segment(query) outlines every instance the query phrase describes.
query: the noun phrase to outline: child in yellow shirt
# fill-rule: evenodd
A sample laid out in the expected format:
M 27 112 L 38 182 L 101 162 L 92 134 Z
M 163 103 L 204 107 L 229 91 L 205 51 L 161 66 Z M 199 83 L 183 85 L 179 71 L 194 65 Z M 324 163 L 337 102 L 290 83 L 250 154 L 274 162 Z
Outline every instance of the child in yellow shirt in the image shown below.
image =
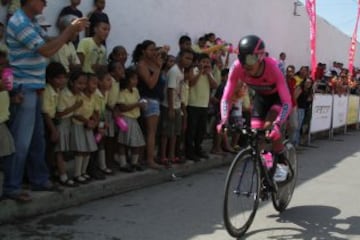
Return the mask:
M 97 146 L 93 130 L 98 126 L 98 120 L 99 118 L 97 112 L 98 112 L 95 95 L 95 91 L 97 90 L 97 77 L 93 74 L 88 74 L 86 87 L 84 90 L 83 94 L 81 94 L 79 98 L 83 103 L 81 107 L 74 113 L 71 134 L 72 132 L 70 143 L 71 149 L 75 154 L 75 169 L 74 180 L 79 183 L 86 183 L 92 178 L 88 175 L 87 170 L 90 158 L 90 153 L 97 151 Z
M 81 63 L 84 72 L 95 73 L 100 66 L 106 66 L 107 61 L 106 56 L 107 54 L 105 45 L 103 44 L 107 38 L 110 31 L 110 24 L 101 20 L 100 22 L 96 23 L 95 28 L 95 32 L 94 36 L 90 37 L 84 38 L 80 41 L 77 49 L 77 53 Z
M 59 171 L 58 165 L 61 167 L 63 164 L 63 158 L 61 162 L 55 161 L 54 150 L 54 145 L 59 143 L 59 132 L 57 127 L 58 123 L 58 119 L 56 118 L 56 114 L 58 103 L 58 99 L 60 91 L 65 87 L 66 81 L 66 70 L 62 64 L 56 62 L 52 62 L 47 66 L 46 71 L 46 85 L 42 97 L 42 112 L 44 116 L 45 128 L 46 132 L 46 142 L 47 160 L 49 165 L 52 170 L 52 174 L 55 174 L 55 169 Z M 65 173 L 61 172 L 60 175 L 62 175 Z M 59 170 L 62 171 L 62 169 Z
M 99 124 L 97 129 L 96 138 L 98 146 L 98 152 L 97 156 L 98 160 L 98 166 L 101 171 L 105 174 L 111 175 L 113 172 L 109 167 L 108 169 L 106 162 L 105 139 L 105 134 L 108 127 L 108 123 L 105 116 L 106 109 L 106 105 L 108 101 L 109 96 L 109 92 L 112 86 L 112 78 L 110 74 L 107 70 L 107 68 L 103 67 L 98 70 L 96 74 L 98 79 L 98 88 L 95 93 L 95 96 L 98 107 L 99 115 L 100 119 L 99 120 Z
M 77 185 L 73 180 L 68 178 L 66 171 L 66 163 L 64 160 L 64 153 L 67 153 L 71 151 L 70 144 L 71 129 L 72 123 L 71 119 L 75 111 L 82 106 L 83 102 L 79 97 L 84 90 L 87 82 L 87 78 L 86 74 L 79 70 L 75 70 L 70 73 L 68 81 L 68 87 L 63 89 L 60 93 L 57 108 L 56 117 L 59 123 L 57 127 L 59 132 L 59 139 L 58 143 L 55 147 L 55 151 L 57 162 L 57 166 L 59 174 L 59 183 L 63 185 L 71 187 Z
M 10 100 L 8 92 L 12 87 L 11 79 L 3 79 L 2 76 L 3 70 L 7 65 L 7 55 L 5 51 L 0 51 L 0 137 L 0 158 L 7 156 L 15 152 L 15 147 L 13 139 L 11 134 L 6 124 L 10 116 L 9 105 L 10 107 Z
M 119 96 L 117 108 L 118 110 L 117 117 L 122 117 L 125 121 L 128 127 L 127 132 L 119 130 L 118 140 L 119 146 L 119 153 L 120 155 L 119 160 L 120 170 L 128 172 L 131 172 L 135 170 L 139 171 L 143 170 L 138 161 L 141 147 L 145 146 L 145 142 L 143 134 L 137 120 L 140 116 L 140 109 L 144 109 L 146 106 L 146 102 L 140 100 L 140 96 L 137 88 L 138 78 L 135 68 L 128 68 L 125 72 L 125 80 L 121 86 L 121 90 Z M 131 158 L 130 165 L 127 164 L 126 153 L 126 148 L 129 148 L 131 151 Z
M 119 155 L 116 150 L 117 146 L 117 141 L 116 137 L 117 133 L 114 120 L 114 111 L 118 98 L 120 90 L 120 85 L 125 76 L 125 70 L 121 61 L 111 60 L 108 65 L 108 69 L 112 79 L 111 87 L 107 101 L 105 115 L 105 119 L 108 124 L 106 131 L 106 142 L 105 146 L 106 156 L 107 162 L 110 167 L 114 165 L 118 161 Z

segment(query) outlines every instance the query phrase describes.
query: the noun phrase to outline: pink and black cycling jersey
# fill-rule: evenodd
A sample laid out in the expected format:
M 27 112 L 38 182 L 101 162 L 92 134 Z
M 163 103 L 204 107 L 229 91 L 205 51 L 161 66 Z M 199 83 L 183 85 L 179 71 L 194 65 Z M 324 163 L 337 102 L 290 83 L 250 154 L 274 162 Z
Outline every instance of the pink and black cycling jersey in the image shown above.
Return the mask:
M 281 109 L 274 123 L 280 124 L 284 123 L 291 111 L 292 103 L 291 96 L 285 79 L 278 66 L 278 62 L 274 58 L 265 57 L 264 62 L 265 66 L 262 75 L 258 77 L 252 77 L 247 75 L 241 64 L 239 60 L 235 61 L 230 70 L 229 76 L 224 91 L 221 102 L 221 116 L 222 122 L 226 122 L 228 117 L 229 111 L 229 103 L 231 103 L 231 98 L 239 80 L 247 84 L 249 88 L 253 89 L 256 93 L 260 95 L 267 96 L 278 94 L 280 99 L 281 105 Z

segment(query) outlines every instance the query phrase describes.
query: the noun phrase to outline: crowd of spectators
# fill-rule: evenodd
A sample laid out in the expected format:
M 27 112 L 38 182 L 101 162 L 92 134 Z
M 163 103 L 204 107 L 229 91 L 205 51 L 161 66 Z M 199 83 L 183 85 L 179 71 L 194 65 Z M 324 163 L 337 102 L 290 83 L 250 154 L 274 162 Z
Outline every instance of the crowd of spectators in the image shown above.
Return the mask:
M 241 136 L 236 134 L 230 136 L 216 133 L 215 127 L 219 117 L 219 103 L 228 75 L 229 55 L 236 52 L 233 47 L 217 37 L 215 33 L 206 34 L 195 43 L 186 35 L 180 37 L 178 56 L 169 55 L 169 46 L 158 46 L 150 39 L 137 44 L 131 55 L 131 64 L 127 66 L 129 49 L 119 45 L 110 50 L 106 46 L 106 41 L 111 28 L 110 19 L 104 11 L 105 0 L 95 0 L 93 10 L 84 18 L 78 7 L 80 0 L 71 0 L 70 5 L 61 10 L 56 24 L 59 29 L 59 36 L 49 39 L 46 34 L 46 25 L 40 23 L 37 17 L 46 5 L 46 0 L 2 0 L 3 4 L 9 4 L 8 23 L 0 25 L 0 41 L 6 31 L 6 44 L 0 43 L 0 73 L 11 67 L 14 77 L 14 84 L 10 87 L 4 80 L 0 87 L 0 155 L 4 170 L 3 197 L 22 202 L 31 201 L 31 196 L 21 188 L 25 179 L 34 191 L 59 191 L 56 182 L 66 187 L 75 187 L 121 172 L 129 173 L 150 168 L 158 170 L 170 168 L 172 164 L 181 164 L 190 160 L 196 162 L 209 158 L 209 154 L 234 153 L 239 150 L 242 142 Z M 288 136 L 297 147 L 311 119 L 311 105 L 314 92 L 329 92 L 341 94 L 349 91 L 358 92 L 355 81 L 349 81 L 348 72 L 337 63 L 327 71 L 323 64 L 318 64 L 317 77 L 314 81 L 309 78 L 309 67 L 304 66 L 297 70 L 293 65 L 286 65 L 286 55 L 283 51 L 279 57 L 279 65 L 285 76 L 292 94 L 294 109 L 287 128 Z M 245 84 L 238 84 L 230 117 L 233 124 L 249 124 L 252 94 Z M 214 138 L 211 152 L 206 152 L 202 145 L 206 135 Z M 86 31 L 84 38 L 79 39 L 79 31 Z M 69 161 L 74 161 L 74 168 L 70 173 Z

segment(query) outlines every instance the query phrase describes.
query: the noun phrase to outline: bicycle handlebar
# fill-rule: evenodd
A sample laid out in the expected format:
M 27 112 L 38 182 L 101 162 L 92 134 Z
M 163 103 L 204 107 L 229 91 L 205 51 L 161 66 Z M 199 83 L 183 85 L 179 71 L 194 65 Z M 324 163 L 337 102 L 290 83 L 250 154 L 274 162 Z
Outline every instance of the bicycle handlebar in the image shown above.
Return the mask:
M 226 132 L 230 129 L 232 131 L 239 132 L 245 135 L 251 136 L 255 137 L 256 136 L 260 136 L 258 135 L 265 136 L 267 132 L 270 129 L 259 129 L 251 128 L 247 126 L 240 127 L 234 126 L 223 126 L 223 131 Z

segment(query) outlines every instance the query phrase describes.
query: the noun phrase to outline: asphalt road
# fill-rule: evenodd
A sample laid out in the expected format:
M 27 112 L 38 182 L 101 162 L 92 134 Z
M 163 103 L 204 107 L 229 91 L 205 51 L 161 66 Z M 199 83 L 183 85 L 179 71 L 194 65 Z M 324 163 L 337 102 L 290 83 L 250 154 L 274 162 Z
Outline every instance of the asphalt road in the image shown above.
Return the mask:
M 0 240 L 24 239 L 31 240 L 45 239 L 64 240 L 204 240 L 227 240 L 232 239 L 224 228 L 222 218 L 222 209 L 223 189 L 227 168 L 219 168 L 155 186 L 127 193 L 64 210 L 51 214 L 26 220 L 9 225 L 0 226 Z M 359 175 L 360 163 L 360 132 L 351 132 L 350 134 L 337 136 L 335 140 L 316 140 L 313 147 L 303 148 L 299 153 L 299 177 L 293 199 L 286 211 L 280 215 L 273 209 L 271 201 L 262 203 L 253 223 L 244 239 L 255 240 L 269 239 L 282 240 L 298 239 L 307 240 L 333 240 L 360 239 L 360 211 L 359 207 L 360 197 Z

